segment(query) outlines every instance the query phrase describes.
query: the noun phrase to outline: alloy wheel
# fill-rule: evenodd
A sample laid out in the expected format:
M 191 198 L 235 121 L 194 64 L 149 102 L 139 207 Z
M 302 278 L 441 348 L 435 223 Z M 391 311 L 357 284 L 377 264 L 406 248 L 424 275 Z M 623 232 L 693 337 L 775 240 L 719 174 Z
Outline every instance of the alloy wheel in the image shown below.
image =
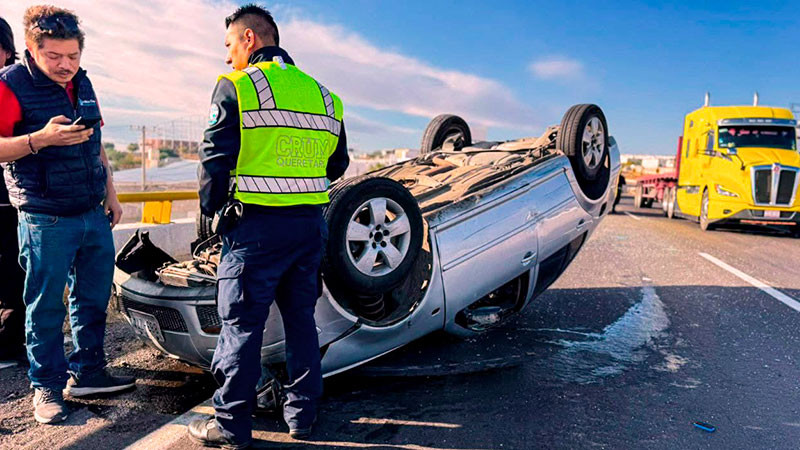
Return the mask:
M 592 117 L 588 122 L 584 130 L 582 141 L 582 155 L 587 168 L 592 171 L 602 163 L 603 150 L 605 146 L 605 132 L 602 123 L 598 117 Z
M 404 260 L 409 250 L 411 229 L 409 219 L 402 207 L 396 202 L 388 198 L 380 197 L 368 200 L 358 207 L 352 216 L 348 224 L 346 237 L 348 256 L 354 267 L 363 274 L 374 277 L 383 276 L 397 268 Z

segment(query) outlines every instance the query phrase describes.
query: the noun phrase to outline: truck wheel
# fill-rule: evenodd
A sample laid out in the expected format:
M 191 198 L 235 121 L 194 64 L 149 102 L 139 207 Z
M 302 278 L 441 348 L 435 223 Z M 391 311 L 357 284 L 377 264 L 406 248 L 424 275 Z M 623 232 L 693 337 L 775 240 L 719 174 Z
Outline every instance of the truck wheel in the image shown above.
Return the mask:
M 642 200 L 643 193 L 643 189 L 641 185 L 637 185 L 634 192 L 634 208 L 638 209 L 643 207 L 643 198 Z
M 677 201 L 677 187 L 670 187 L 669 194 L 667 206 L 667 212 L 666 214 L 668 219 L 673 219 L 675 215 L 675 209 Z
M 367 296 L 385 293 L 400 284 L 408 274 L 422 248 L 423 232 L 423 219 L 418 203 L 406 188 L 396 181 L 381 177 L 372 177 L 345 184 L 330 192 L 331 201 L 324 214 L 329 227 L 329 237 L 323 261 L 322 270 L 326 283 L 357 294 Z
M 472 145 L 470 128 L 464 119 L 458 116 L 450 114 L 443 114 L 433 118 L 426 128 L 423 134 L 420 150 L 420 156 L 446 147 L 452 146 L 453 150 L 459 150 L 464 147 Z
M 700 216 L 699 221 L 700 227 L 702 231 L 706 231 L 713 230 L 713 225 L 709 223 L 708 214 L 709 206 L 709 202 L 708 191 L 704 189 L 702 200 Z
M 643 200 L 643 207 L 646 208 L 651 208 L 653 204 L 654 200 L 655 199 L 649 198 Z
M 564 152 L 569 158 L 579 184 L 586 195 L 592 199 L 597 199 L 605 192 L 610 174 L 609 160 L 607 123 L 603 111 L 598 106 L 591 104 L 579 104 L 571 107 L 563 117 L 560 128 L 556 138 L 556 148 Z
M 667 215 L 668 203 L 670 189 L 671 188 L 667 187 L 662 189 L 662 196 L 661 203 L 660 201 L 662 211 L 665 217 Z

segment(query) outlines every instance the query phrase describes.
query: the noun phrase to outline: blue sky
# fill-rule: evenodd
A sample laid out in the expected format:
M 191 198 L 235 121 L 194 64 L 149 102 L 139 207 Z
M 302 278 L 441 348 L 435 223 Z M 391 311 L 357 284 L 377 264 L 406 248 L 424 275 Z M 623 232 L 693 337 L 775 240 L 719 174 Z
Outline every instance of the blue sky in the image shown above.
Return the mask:
M 683 115 L 701 105 L 705 91 L 711 91 L 713 104 L 746 104 L 752 101 L 753 90 L 760 93 L 762 104 L 788 107 L 791 101 L 800 103 L 800 67 L 797 56 L 800 45 L 800 8 L 796 2 L 680 2 L 655 6 L 640 2 L 429 1 L 377 2 L 364 0 L 344 2 L 321 2 L 294 0 L 292 5 L 312 14 L 315 19 L 335 22 L 358 32 L 376 44 L 414 56 L 442 67 L 451 68 L 498 80 L 510 88 L 520 100 L 532 106 L 545 124 L 559 122 L 561 113 L 573 103 L 594 102 L 605 108 L 610 127 L 627 153 L 673 154 Z M 546 58 L 575 62 L 580 69 L 577 75 L 543 80 L 528 69 L 532 62 Z M 392 117 L 401 125 L 418 128 L 426 126 L 423 117 Z M 513 129 L 490 129 L 489 138 L 500 139 L 517 135 Z
M 673 154 L 683 115 L 701 105 L 705 91 L 711 91 L 713 104 L 749 104 L 756 89 L 763 104 L 788 107 L 791 102 L 800 102 L 800 69 L 796 61 L 800 35 L 800 9 L 789 2 L 688 2 L 657 5 L 642 2 L 426 1 L 291 1 L 263 3 L 276 14 L 284 45 L 302 67 L 343 98 L 350 144 L 361 150 L 417 146 L 429 118 L 445 111 L 465 116 L 477 134 L 499 140 L 540 134 L 547 125 L 557 124 L 570 104 L 596 102 L 606 111 L 610 128 L 625 153 Z M 222 19 L 237 6 L 230 0 L 150 0 L 142 3 L 125 0 L 62 0 L 55 2 L 73 9 L 81 16 L 88 37 L 83 61 L 98 92 L 106 121 L 103 137 L 123 143 L 137 138 L 130 125 L 158 126 L 162 133 L 177 119 L 187 135 L 198 136 L 216 77 L 225 71 Z M 22 48 L 19 20 L 25 7 L 39 1 L 7 0 L 0 7 L 0 15 L 10 19 Z

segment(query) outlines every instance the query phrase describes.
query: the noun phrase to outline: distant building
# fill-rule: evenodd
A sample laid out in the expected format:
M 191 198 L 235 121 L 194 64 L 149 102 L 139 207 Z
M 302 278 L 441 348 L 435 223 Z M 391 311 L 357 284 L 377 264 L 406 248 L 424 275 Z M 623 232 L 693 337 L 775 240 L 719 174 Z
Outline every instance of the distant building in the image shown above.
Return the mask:
M 621 162 L 626 168 L 625 172 L 646 173 L 660 173 L 674 171 L 675 167 L 675 156 L 651 155 L 643 155 L 620 155 Z
M 172 149 L 184 159 L 190 159 L 197 160 L 200 142 L 196 141 L 177 140 L 158 138 L 150 138 L 145 140 L 145 151 L 147 162 L 147 167 L 158 167 L 161 149 Z
M 392 165 L 418 157 L 419 149 L 397 148 L 395 149 L 386 149 L 377 151 L 367 154 L 350 151 L 350 164 L 344 177 L 349 177 L 361 175 L 383 167 Z

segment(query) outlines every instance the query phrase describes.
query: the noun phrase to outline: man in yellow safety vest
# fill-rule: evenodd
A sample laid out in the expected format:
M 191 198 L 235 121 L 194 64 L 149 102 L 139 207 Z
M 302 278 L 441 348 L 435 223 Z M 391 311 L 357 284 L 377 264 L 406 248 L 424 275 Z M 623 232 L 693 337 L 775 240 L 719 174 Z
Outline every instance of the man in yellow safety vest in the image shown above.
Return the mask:
M 316 403 L 322 392 L 319 345 L 314 317 L 315 306 L 320 290 L 318 272 L 327 236 L 327 226 L 322 216 L 322 206 L 328 202 L 327 188 L 331 181 L 341 177 L 349 164 L 340 98 L 297 67 L 286 51 L 279 47 L 279 31 L 269 11 L 254 5 L 245 5 L 226 19 L 227 62 L 236 70 L 220 77 L 215 89 L 201 153 L 200 180 L 201 209 L 205 215 L 218 215 L 223 246 L 218 275 L 218 310 L 223 323 L 211 368 L 220 387 L 213 396 L 216 418 L 196 420 L 189 425 L 190 436 L 206 445 L 241 449 L 250 445 L 256 386 L 261 375 L 260 352 L 264 327 L 272 301 L 277 302 L 284 325 L 288 378 L 284 415 L 291 437 L 306 438 L 316 417 Z

